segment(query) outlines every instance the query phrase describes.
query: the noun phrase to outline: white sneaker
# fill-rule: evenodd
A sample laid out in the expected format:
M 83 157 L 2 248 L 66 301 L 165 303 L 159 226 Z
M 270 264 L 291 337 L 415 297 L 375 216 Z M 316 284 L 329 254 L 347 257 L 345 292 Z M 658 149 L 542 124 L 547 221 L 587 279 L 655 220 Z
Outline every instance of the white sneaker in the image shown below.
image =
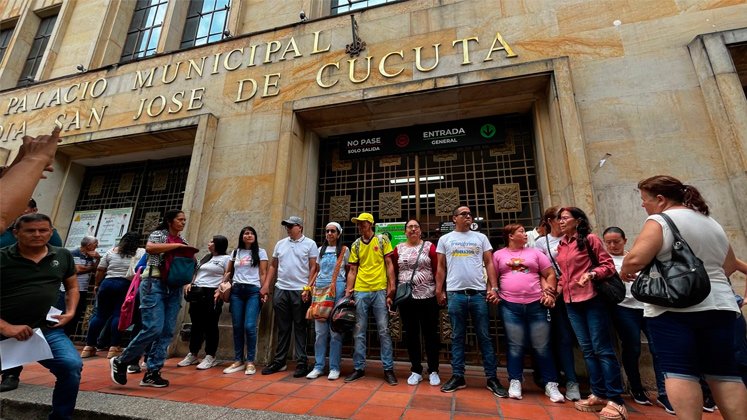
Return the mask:
M 315 368 L 313 370 L 309 372 L 306 376 L 307 379 L 315 379 L 319 377 L 323 372 L 322 370 Z
M 340 372 L 341 371 L 332 369 L 331 371 L 330 369 L 328 376 L 327 375 L 328 380 L 335 380 L 339 379 L 340 375 Z
M 186 355 L 184 359 L 177 363 L 178 368 L 179 367 L 184 367 L 199 363 L 197 357 L 190 352 Z
M 203 370 L 211 368 L 218 364 L 214 357 L 210 355 L 206 355 L 206 357 L 198 364 L 196 368 L 200 370 Z
M 554 382 L 548 382 L 545 387 L 545 394 L 549 397 L 552 402 L 556 403 L 560 403 L 564 402 L 565 398 L 560 392 L 558 388 L 558 383 Z
M 243 363 L 239 361 L 235 361 L 228 367 L 223 370 L 223 374 L 228 374 L 238 372 L 244 369 L 244 365 Z
M 570 381 L 566 383 L 566 391 L 565 398 L 570 401 L 578 401 L 581 399 L 579 387 L 578 383 Z
M 441 380 L 437 372 L 431 372 L 429 376 L 429 382 L 431 386 L 436 386 L 440 385 Z
M 508 393 L 509 398 L 512 398 L 520 400 L 523 398 L 522 395 L 522 386 L 520 381 L 515 379 L 511 379 L 510 382 Z
M 423 380 L 423 379 L 422 375 L 412 372 L 410 376 L 407 380 L 408 385 L 416 385 Z

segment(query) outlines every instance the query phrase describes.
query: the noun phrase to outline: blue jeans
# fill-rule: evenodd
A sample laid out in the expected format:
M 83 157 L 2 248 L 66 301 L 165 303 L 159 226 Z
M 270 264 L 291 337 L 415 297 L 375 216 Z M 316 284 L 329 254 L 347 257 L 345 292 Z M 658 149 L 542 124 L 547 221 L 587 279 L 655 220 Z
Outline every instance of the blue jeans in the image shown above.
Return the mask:
M 323 370 L 325 365 L 325 358 L 327 351 L 328 343 L 329 345 L 329 362 L 330 370 L 335 370 L 340 371 L 343 338 L 342 334 L 332 331 L 330 327 L 331 321 L 323 321 L 315 320 L 315 342 L 314 346 L 315 354 L 315 362 L 314 369 Z M 335 302 L 337 303 L 344 297 L 346 285 L 345 281 L 338 281 L 335 286 L 336 296 Z
M 543 383 L 557 382 L 557 374 L 550 346 L 550 323 L 547 318 L 547 309 L 538 301 L 527 304 L 514 303 L 503 300 L 499 305 L 508 343 L 508 368 L 509 380 L 515 379 L 521 381 L 523 377 L 523 361 L 525 345 L 527 338 L 534 352 Z
M 254 285 L 242 284 L 234 282 L 232 286 L 230 298 L 230 310 L 233 328 L 234 356 L 234 360 L 238 362 L 248 361 L 253 362 L 256 355 L 257 329 L 257 323 L 261 305 L 259 292 L 260 288 Z M 244 357 L 244 350 L 246 342 L 246 360 Z
M 574 347 L 576 340 L 575 335 L 569 321 L 566 305 L 561 294 L 556 300 L 556 306 L 550 310 L 551 314 L 552 348 L 556 363 L 556 367 L 565 373 L 566 383 L 571 382 L 578 383 L 575 370 Z
M 386 289 L 373 292 L 355 292 L 354 297 L 356 304 L 356 324 L 354 332 L 354 368 L 357 370 L 364 370 L 366 365 L 366 334 L 369 309 L 372 309 L 376 322 L 380 340 L 381 350 L 381 359 L 384 370 L 393 370 L 393 347 L 391 338 L 388 328 L 388 311 L 386 299 Z
M 118 346 L 120 341 L 120 334 L 118 329 L 121 307 L 125 299 L 130 283 L 126 278 L 107 278 L 100 284 L 96 298 L 96 309 L 89 322 L 89 328 L 87 333 L 86 344 L 89 346 L 96 346 L 100 334 L 104 328 L 109 328 L 109 341 L 112 346 Z
M 43 333 L 49 345 L 53 355 L 52 359 L 43 360 L 38 362 L 50 371 L 56 378 L 52 399 L 52 410 L 48 419 L 72 419 L 80 384 L 83 364 L 78 352 L 70 340 L 66 335 L 63 328 L 58 329 L 43 329 Z
M 666 391 L 664 385 L 664 377 L 659 367 L 656 357 L 655 348 L 652 344 L 652 340 L 643 317 L 643 309 L 635 309 L 616 305 L 612 313 L 612 319 L 619 338 L 621 342 L 622 351 L 621 354 L 622 363 L 632 391 L 637 392 L 643 391 L 639 369 L 639 361 L 641 353 L 641 344 L 640 335 L 642 330 L 647 337 L 649 344 L 649 349 L 652 355 L 658 394 L 661 395 L 666 395 Z
M 170 287 L 166 285 L 158 278 L 146 277 L 142 281 L 139 287 L 140 308 L 142 328 L 118 358 L 119 361 L 129 365 L 139 359 L 149 344 L 151 348 L 147 356 L 147 371 L 158 371 L 163 367 L 166 356 L 167 349 L 173 338 L 176 325 L 176 319 L 181 307 L 183 291 L 182 287 Z
M 590 300 L 566 304 L 570 321 L 582 351 L 589 375 L 592 393 L 600 398 L 611 399 L 618 404 L 622 403 L 621 394 L 623 393 L 620 368 L 612 343 L 611 330 L 610 310 L 601 297 L 596 296 Z
M 471 317 L 475 332 L 477 336 L 479 348 L 482 355 L 484 371 L 487 378 L 492 378 L 496 377 L 497 362 L 494 348 L 489 331 L 489 314 L 485 291 L 480 291 L 473 295 L 467 295 L 462 292 L 448 292 L 448 311 L 452 327 L 451 360 L 453 375 L 464 376 L 465 372 L 465 343 L 468 317 Z

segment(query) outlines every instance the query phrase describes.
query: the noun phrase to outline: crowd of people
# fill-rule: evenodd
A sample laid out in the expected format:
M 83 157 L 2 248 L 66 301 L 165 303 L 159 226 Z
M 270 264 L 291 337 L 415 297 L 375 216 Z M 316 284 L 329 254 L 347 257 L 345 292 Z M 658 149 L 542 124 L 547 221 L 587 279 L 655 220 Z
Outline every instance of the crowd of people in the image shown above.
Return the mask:
M 657 404 L 681 418 L 699 418 L 703 410 L 720 409 L 725 419 L 747 419 L 747 354 L 742 303 L 728 279 L 737 270 L 747 274 L 747 264 L 736 258 L 722 226 L 709 216 L 709 209 L 698 189 L 669 176 L 655 176 L 639 182 L 642 205 L 649 216 L 629 252 L 625 231 L 612 225 L 596 235 L 584 210 L 572 206 L 547 208 L 538 227 L 528 233 L 523 225 L 512 223 L 503 228 L 504 247 L 495 251 L 487 236 L 472 229 L 474 220 L 470 207 L 460 205 L 451 214 L 455 229 L 432 242 L 424 238 L 418 219 L 406 220 L 404 241 L 394 246 L 388 236 L 375 233 L 374 215 L 365 212 L 351 219 L 360 236 L 350 245 L 342 243 L 343 225 L 332 220 L 325 227 L 322 247 L 304 234 L 304 220 L 294 215 L 281 222 L 288 234 L 267 254 L 254 227 L 241 228 L 235 248 L 230 249 L 226 236 L 213 236 L 188 285 L 166 282 L 173 255 L 193 255 L 181 235 L 187 220 L 183 210 L 166 210 L 162 223 L 149 235 L 145 248 L 137 248 L 141 237 L 134 232 L 125 233 L 116 247 L 99 256 L 95 237 L 84 237 L 79 248 L 70 252 L 54 242 L 51 218 L 39 212 L 4 206 L 0 214 L 4 223 L 23 213 L 9 228 L 17 242 L 0 249 L 0 336 L 24 341 L 39 327 L 52 351 L 53 359 L 39 361 L 57 377 L 50 418 L 72 418 L 84 359 L 92 356 L 107 342 L 112 381 L 126 386 L 128 375 L 140 371 L 140 357 L 145 359 L 141 386 L 166 387 L 170 384 L 161 374 L 175 331 L 178 313 L 186 299 L 192 324 L 188 353 L 176 366 L 209 369 L 218 365 L 219 318 L 227 302 L 233 327 L 234 359 L 222 373 L 256 375 L 257 327 L 262 304 L 272 304 L 277 342 L 271 362 L 260 371 L 263 376 L 285 371 L 293 339 L 296 378 L 338 380 L 342 375 L 341 363 L 343 336 L 328 317 L 314 318 L 314 361 L 311 365 L 306 351 L 309 305 L 324 290 L 335 304 L 355 304 L 353 369 L 343 380 L 353 383 L 366 375 L 368 313 L 372 313 L 377 328 L 384 382 L 398 386 L 388 321 L 394 310 L 401 314 L 410 366 L 407 384 L 413 386 L 424 380 L 447 394 L 465 388 L 465 351 L 468 325 L 472 325 L 480 352 L 487 388 L 495 397 L 523 399 L 525 352 L 533 356 L 537 380 L 552 403 L 571 401 L 579 412 L 598 412 L 601 419 L 628 419 L 622 371 L 627 379 L 627 390 L 636 404 Z M 669 217 L 705 267 L 711 289 L 704 301 L 681 309 L 637 301 L 629 284 L 653 261 L 670 261 L 675 243 Z M 120 309 L 136 272 L 141 279 L 138 289 L 139 315 L 130 343 L 120 349 Z M 496 305 L 506 333 L 508 389 L 498 380 L 496 351 L 490 331 L 490 305 Z M 440 373 L 439 309 L 445 306 L 451 325 L 450 362 L 452 375 L 442 384 Z M 84 310 L 90 278 L 94 279 L 96 308 L 89 322 L 85 346 L 79 355 L 70 339 Z M 646 335 L 655 373 L 657 395 L 652 401 L 644 388 L 640 373 L 641 331 Z M 49 143 L 57 143 L 58 130 L 40 142 L 24 141 L 28 155 L 39 157 L 34 170 L 49 170 Z M 626 283 L 625 297 L 618 304 L 607 301 L 598 286 L 617 273 Z M 590 393 L 582 399 L 574 358 L 574 347 L 579 347 L 588 375 Z M 3 392 L 18 387 L 20 367 L 3 370 Z M 47 310 L 55 305 L 64 312 L 47 321 Z M 613 331 L 619 339 L 622 355 L 618 356 Z

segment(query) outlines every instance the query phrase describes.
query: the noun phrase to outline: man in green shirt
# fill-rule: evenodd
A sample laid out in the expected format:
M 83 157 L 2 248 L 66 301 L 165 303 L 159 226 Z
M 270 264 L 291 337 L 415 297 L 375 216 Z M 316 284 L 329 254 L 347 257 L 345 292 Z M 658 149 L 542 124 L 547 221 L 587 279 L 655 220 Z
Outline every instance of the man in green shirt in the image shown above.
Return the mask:
M 82 362 L 74 346 L 64 332 L 64 326 L 72 319 L 79 295 L 74 261 L 68 250 L 47 245 L 52 233 L 52 225 L 49 216 L 37 213 L 21 216 L 15 224 L 14 233 L 19 242 L 0 251 L 0 339 L 28 340 L 34 333 L 34 329 L 39 328 L 50 347 L 53 357 L 39 362 L 56 376 L 50 418 L 61 419 L 72 418 L 79 388 L 82 368 Z M 66 314 L 54 316 L 58 321 L 50 325 L 46 319 L 47 314 L 56 300 L 59 287 L 63 282 L 66 290 Z

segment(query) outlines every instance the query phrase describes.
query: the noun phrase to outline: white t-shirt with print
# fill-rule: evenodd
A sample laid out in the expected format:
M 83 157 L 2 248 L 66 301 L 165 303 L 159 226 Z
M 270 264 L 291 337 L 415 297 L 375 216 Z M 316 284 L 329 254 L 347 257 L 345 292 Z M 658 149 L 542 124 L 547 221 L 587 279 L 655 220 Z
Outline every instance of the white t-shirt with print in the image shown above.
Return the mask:
M 464 232 L 453 231 L 439 238 L 436 253 L 445 255 L 447 268 L 446 283 L 446 291 L 454 291 L 467 289 L 486 290 L 486 284 L 483 274 L 483 255 L 485 251 L 491 251 L 492 247 L 487 237 L 482 233 L 470 231 Z
M 222 280 L 228 262 L 232 257 L 229 255 L 215 255 L 208 261 L 200 265 L 196 273 L 196 275 L 193 285 L 199 287 L 217 288 Z
M 250 249 L 236 249 L 236 257 L 234 261 L 234 271 L 233 282 L 241 284 L 247 284 L 261 287 L 260 279 L 259 264 L 252 266 L 252 254 Z M 259 248 L 258 254 L 260 262 L 269 260 L 266 252 L 263 248 Z

